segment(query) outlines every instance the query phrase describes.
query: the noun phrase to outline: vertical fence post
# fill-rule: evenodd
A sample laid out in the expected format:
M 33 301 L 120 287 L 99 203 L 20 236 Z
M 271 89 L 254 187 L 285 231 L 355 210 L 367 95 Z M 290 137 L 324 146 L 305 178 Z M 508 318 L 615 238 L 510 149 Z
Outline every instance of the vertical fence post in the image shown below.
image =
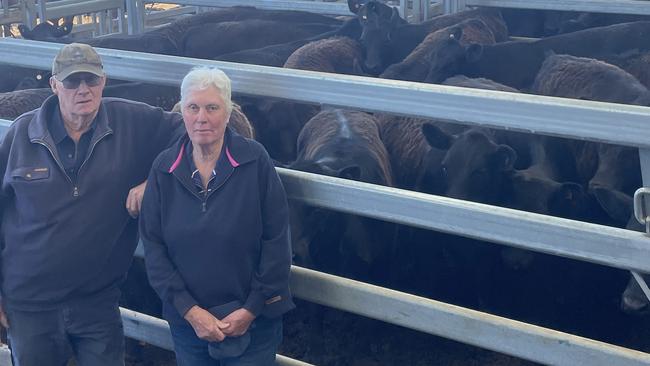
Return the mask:
M 40 23 L 44 23 L 47 22 L 46 5 L 46 0 L 38 0 L 38 7 L 37 12 L 38 10 L 38 16 L 40 20 Z
M 128 30 L 128 34 L 132 35 L 135 34 L 141 34 L 144 30 L 144 0 L 126 0 L 127 8 Z
M 23 24 L 29 28 L 29 29 L 33 29 L 36 24 L 36 11 L 35 7 L 34 0 L 24 0 L 21 4 L 21 9 L 23 12 Z
M 639 154 L 640 166 L 641 170 L 643 186 L 646 187 L 650 187 L 650 149 L 643 149 L 639 148 Z M 642 289 L 647 289 L 647 285 L 644 281 L 642 277 L 637 273 L 633 272 L 633 276 L 634 278 Z M 646 195 L 643 200 L 644 202 L 645 208 L 650 208 L 650 198 Z M 650 297 L 646 291 L 644 291 L 647 298 L 648 296 L 648 301 L 650 301 Z M 646 232 L 648 226 L 646 224 Z

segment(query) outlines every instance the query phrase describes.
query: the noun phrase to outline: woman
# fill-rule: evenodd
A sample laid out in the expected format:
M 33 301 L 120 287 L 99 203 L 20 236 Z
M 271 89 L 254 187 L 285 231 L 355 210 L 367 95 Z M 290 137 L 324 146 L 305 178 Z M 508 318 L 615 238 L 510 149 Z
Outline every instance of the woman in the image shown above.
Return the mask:
M 232 131 L 227 125 L 232 109 L 230 79 L 218 68 L 194 68 L 184 78 L 181 85 L 181 107 L 187 134 L 173 147 L 161 153 L 152 166 L 141 211 L 140 225 L 149 280 L 163 301 L 163 315 L 170 325 L 178 365 L 273 365 L 282 336 L 282 314 L 294 307 L 288 288 L 289 271 L 291 262 L 286 195 L 269 156 L 261 145 Z

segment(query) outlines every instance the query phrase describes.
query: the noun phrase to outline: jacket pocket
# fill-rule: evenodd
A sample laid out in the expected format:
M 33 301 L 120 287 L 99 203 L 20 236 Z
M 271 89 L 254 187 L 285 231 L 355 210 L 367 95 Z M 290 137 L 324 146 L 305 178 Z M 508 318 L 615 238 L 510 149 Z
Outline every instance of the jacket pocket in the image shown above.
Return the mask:
M 49 178 L 50 174 L 50 169 L 46 167 L 22 167 L 16 169 L 12 171 L 11 175 L 14 180 L 31 181 L 41 180 Z

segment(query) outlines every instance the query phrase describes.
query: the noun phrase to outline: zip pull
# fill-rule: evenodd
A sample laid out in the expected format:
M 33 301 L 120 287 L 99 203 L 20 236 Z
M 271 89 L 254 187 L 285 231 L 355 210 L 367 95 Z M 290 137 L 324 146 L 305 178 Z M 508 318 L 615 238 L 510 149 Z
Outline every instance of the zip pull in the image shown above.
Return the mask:
M 202 212 L 206 212 L 207 211 L 206 207 L 206 203 L 208 202 L 204 201 L 202 203 Z
M 73 190 L 73 197 L 78 197 L 79 195 L 79 191 L 77 186 L 75 186 Z

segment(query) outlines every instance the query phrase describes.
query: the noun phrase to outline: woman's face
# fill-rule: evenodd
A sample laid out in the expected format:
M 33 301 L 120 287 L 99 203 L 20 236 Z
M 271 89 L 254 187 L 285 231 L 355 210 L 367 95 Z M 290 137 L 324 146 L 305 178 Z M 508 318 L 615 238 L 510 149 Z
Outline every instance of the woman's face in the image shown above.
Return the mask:
M 205 89 L 199 89 L 189 90 L 183 103 L 182 107 L 182 111 L 185 127 L 193 144 L 196 145 L 210 145 L 219 143 L 223 139 L 228 119 L 228 114 L 226 104 L 218 90 L 214 87 L 209 87 Z

